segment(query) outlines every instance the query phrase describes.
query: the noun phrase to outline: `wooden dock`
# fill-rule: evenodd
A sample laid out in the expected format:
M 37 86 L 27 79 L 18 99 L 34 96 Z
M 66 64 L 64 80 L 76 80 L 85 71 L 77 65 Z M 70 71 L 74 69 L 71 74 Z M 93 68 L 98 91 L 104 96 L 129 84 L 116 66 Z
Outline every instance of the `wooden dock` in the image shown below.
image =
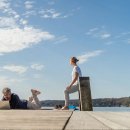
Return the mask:
M 71 111 L 53 110 L 0 110 L 0 130 L 97 130 L 95 129 L 101 130 L 99 129 L 106 130 L 110 129 L 117 130 L 130 130 L 130 112 L 98 112 L 78 111 Z

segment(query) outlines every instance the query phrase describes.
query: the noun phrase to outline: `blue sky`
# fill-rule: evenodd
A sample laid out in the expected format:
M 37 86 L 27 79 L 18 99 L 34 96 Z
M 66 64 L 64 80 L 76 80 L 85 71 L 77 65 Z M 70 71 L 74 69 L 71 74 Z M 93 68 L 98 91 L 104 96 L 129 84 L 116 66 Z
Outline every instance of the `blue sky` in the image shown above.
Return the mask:
M 129 14 L 130 10 L 129 6 L 130 2 L 129 0 L 79 0 L 27 0 L 0 0 L 0 92 L 3 87 L 7 86 L 11 88 L 13 92 L 17 93 L 22 98 L 27 99 L 30 94 L 30 89 L 34 88 L 38 89 L 43 93 L 39 96 L 41 100 L 52 99 L 64 99 L 64 90 L 71 80 L 71 74 L 72 68 L 69 64 L 70 57 L 75 56 L 80 59 L 79 65 L 84 76 L 90 76 L 91 80 L 92 98 L 117 97 L 121 97 L 130 96 L 130 68 L 129 70 L 130 62 L 129 54 L 130 56 L 130 18 Z M 78 98 L 77 93 L 71 95 L 71 98 Z

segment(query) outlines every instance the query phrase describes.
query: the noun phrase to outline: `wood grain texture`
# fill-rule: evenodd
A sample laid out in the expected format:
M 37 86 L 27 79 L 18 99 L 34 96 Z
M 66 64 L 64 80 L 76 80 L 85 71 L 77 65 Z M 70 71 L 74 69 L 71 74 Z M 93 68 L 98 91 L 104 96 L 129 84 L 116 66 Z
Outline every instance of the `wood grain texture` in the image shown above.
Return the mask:
M 85 111 L 82 111 L 78 112 L 74 112 L 72 116 L 67 125 L 65 130 L 85 130 L 89 129 L 87 130 L 93 129 L 91 130 L 96 129 L 105 129 L 105 130 L 109 129 L 108 127 L 101 122 L 99 121 L 95 118 L 89 114 L 87 114 L 89 113 Z
M 12 130 L 62 130 L 64 127 L 68 119 L 71 115 L 72 111 L 57 111 L 51 110 L 53 111 L 47 110 L 49 111 L 41 110 L 1 110 L 0 113 L 0 130 L 7 130 L 5 129 Z
M 65 130 L 98 130 L 96 129 L 101 130 L 130 130 L 130 112 L 102 112 L 82 111 L 74 111 L 64 110 L 66 111 L 58 110 L 0 110 L 0 130 Z
M 66 130 L 95 130 L 99 129 L 97 130 L 104 129 L 102 130 L 107 129 L 114 130 L 130 130 L 130 112 L 87 112 L 81 111 L 83 112 L 74 112 L 66 127 Z

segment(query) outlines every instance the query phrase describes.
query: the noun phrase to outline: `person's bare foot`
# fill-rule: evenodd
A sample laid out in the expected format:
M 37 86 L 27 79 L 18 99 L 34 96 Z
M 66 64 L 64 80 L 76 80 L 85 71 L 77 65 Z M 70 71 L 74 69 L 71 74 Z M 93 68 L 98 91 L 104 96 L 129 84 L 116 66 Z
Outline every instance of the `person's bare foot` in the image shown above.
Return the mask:
M 29 97 L 29 101 L 32 102 L 33 101 L 33 97 Z
M 61 110 L 69 110 L 69 107 L 68 106 L 64 106 L 64 108 L 63 106 Z
M 31 89 L 31 91 L 33 95 L 37 95 L 41 94 L 41 92 L 37 90 Z

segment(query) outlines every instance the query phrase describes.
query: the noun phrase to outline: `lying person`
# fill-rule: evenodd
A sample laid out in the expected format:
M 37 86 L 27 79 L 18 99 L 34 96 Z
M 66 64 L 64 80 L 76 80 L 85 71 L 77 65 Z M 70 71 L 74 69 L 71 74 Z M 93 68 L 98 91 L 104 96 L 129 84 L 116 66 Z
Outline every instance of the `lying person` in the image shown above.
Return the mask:
M 11 93 L 11 89 L 6 87 L 6 89 L 5 87 L 2 91 L 3 95 L 2 101 L 9 101 L 10 107 L 12 109 L 39 109 L 41 108 L 41 104 L 37 96 L 38 94 L 39 96 L 40 92 L 36 90 L 31 89 L 32 96 L 28 98 L 30 99 L 28 100 L 21 100 L 17 94 L 13 93 Z

